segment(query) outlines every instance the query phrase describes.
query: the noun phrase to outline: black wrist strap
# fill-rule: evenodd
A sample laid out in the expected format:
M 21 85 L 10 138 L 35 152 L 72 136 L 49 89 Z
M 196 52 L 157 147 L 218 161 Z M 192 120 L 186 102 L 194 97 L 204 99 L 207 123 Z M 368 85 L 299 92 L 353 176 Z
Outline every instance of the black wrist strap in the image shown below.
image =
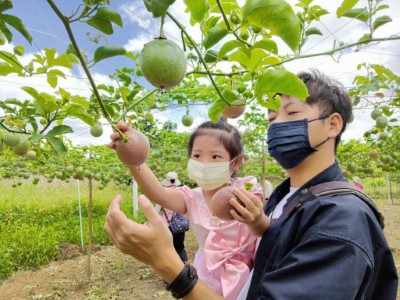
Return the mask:
M 172 283 L 168 284 L 166 288 L 168 290 L 166 291 L 171 291 L 172 296 L 176 299 L 180 299 L 187 295 L 193 289 L 196 284 L 198 280 L 198 277 L 196 269 L 193 266 L 186 262 L 183 269 L 182 270 Z

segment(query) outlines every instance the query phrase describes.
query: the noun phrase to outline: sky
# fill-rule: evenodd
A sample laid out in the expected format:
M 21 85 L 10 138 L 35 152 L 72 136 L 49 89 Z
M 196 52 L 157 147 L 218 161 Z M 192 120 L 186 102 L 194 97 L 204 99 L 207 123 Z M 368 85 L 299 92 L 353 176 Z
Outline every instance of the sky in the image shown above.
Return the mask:
M 157 36 L 160 19 L 154 19 L 145 8 L 142 0 L 111 0 L 111 8 L 119 12 L 123 20 L 123 28 L 114 25 L 115 34 L 102 39 L 98 45 L 88 40 L 96 35 L 96 31 L 83 24 L 75 23 L 72 25 L 79 47 L 85 49 L 91 57 L 95 50 L 100 44 L 104 44 L 124 46 L 128 51 L 139 52 L 145 43 Z M 378 63 L 386 66 L 396 73 L 400 73 L 400 41 L 390 41 L 377 44 L 361 50 L 357 53 L 349 51 L 330 57 L 326 56 L 316 57 L 294 61 L 285 65 L 289 71 L 296 72 L 310 68 L 316 68 L 341 82 L 347 87 L 352 87 L 352 79 L 357 73 L 357 64 L 364 62 Z M 11 50 L 14 45 L 24 45 L 27 51 L 21 61 L 29 61 L 35 53 L 46 47 L 58 49 L 63 52 L 70 42 L 62 24 L 45 0 L 13 0 L 14 8 L 6 12 L 15 15 L 22 19 L 32 35 L 35 43 L 31 46 L 15 31 L 12 45 L 0 46 L 0 49 Z M 337 19 L 333 16 L 324 16 L 316 26 L 324 33 L 324 40 L 316 39 L 311 37 L 303 49 L 303 54 L 317 53 L 332 49 L 333 39 L 345 42 L 351 41 L 360 36 L 366 31 L 366 26 L 356 21 L 347 18 Z M 0 77 L 0 99 L 14 98 L 27 99 L 28 95 L 19 88 L 25 85 L 32 85 L 41 92 L 50 92 L 45 77 L 21 78 L 14 76 Z M 153 113 L 158 120 L 171 120 L 178 124 L 178 131 L 192 130 L 203 121 L 207 119 L 207 108 L 203 106 L 191 108 L 191 113 L 194 118 L 194 124 L 188 129 L 181 125 L 180 118 L 185 111 L 185 107 Z M 118 57 L 101 61 L 91 69 L 97 84 L 113 84 L 108 75 L 114 72 L 116 67 L 130 66 L 132 60 L 122 57 Z M 90 95 L 90 87 L 81 68 L 65 71 L 68 75 L 67 80 L 61 80 L 59 84 L 73 94 Z M 105 125 L 105 132 L 101 138 L 95 139 L 90 136 L 88 126 L 76 120 L 68 120 L 68 124 L 74 127 L 75 134 L 70 136 L 74 143 L 93 144 L 106 144 L 111 129 Z M 385 1 L 391 8 L 382 12 L 392 18 L 393 22 L 377 30 L 375 37 L 394 35 L 400 35 L 400 19 L 399 0 Z M 355 110 L 355 119 L 344 134 L 343 139 L 361 138 L 366 129 L 372 127 L 369 111 Z M 189 26 L 189 14 L 185 13 L 183 0 L 176 0 L 169 10 L 181 23 L 185 24 L 193 39 L 200 41 L 200 30 Z M 180 33 L 175 24 L 167 19 L 164 29 L 168 38 L 180 44 Z M 65 15 L 69 15 L 81 1 L 71 0 L 67 1 L 55 0 L 57 5 Z M 312 4 L 319 4 L 333 14 L 341 1 L 331 1 L 315 0 Z M 289 51 L 283 43 L 278 41 L 280 51 Z M 143 78 L 139 81 L 150 89 L 151 87 Z M 360 0 L 360 3 L 366 3 L 366 0 Z M 223 41 L 215 46 L 220 47 Z M 289 0 L 293 5 L 296 1 Z M 221 68 L 227 67 L 222 64 Z

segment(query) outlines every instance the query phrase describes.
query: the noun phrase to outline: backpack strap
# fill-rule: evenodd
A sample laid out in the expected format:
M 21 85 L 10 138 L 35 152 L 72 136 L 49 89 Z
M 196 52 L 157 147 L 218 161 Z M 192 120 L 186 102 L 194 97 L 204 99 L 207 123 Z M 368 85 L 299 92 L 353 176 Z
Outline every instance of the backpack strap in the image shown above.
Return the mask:
M 333 181 L 316 185 L 309 188 L 302 189 L 296 197 L 292 200 L 288 206 L 284 211 L 279 219 L 287 217 L 294 211 L 298 209 L 302 205 L 307 202 L 311 201 L 320 197 L 326 197 L 339 195 L 352 194 L 356 196 L 365 202 L 375 214 L 382 229 L 384 228 L 384 218 L 371 198 L 352 184 L 342 181 Z

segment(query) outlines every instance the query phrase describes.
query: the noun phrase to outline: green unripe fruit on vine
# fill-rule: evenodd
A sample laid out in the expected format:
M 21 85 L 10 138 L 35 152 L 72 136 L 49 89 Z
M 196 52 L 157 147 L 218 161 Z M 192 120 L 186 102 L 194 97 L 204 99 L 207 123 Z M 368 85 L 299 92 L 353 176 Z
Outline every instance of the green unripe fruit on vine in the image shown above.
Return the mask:
M 83 167 L 79 166 L 80 167 L 77 167 L 75 171 L 76 175 L 81 176 L 79 175 L 83 175 L 84 170 Z
M 242 83 L 239 83 L 236 87 L 236 89 L 240 94 L 245 92 L 247 88 L 246 84 Z
M 22 185 L 22 182 L 18 182 L 17 185 L 20 186 Z
M 69 165 L 65 167 L 65 171 L 69 174 L 72 174 L 74 171 L 74 167 L 71 165 Z
M 240 24 L 242 20 L 241 19 L 241 18 L 237 13 L 235 10 L 233 10 L 230 15 L 230 18 L 229 18 L 232 23 L 235 24 Z
M 255 27 L 252 27 L 252 31 L 257 34 L 261 32 L 262 31 L 262 27 L 257 26 L 253 26 Z
M 376 126 L 381 129 L 387 128 L 385 127 L 388 125 L 388 121 L 387 117 L 383 116 L 379 116 L 376 120 Z
M 40 118 L 40 124 L 43 125 L 47 125 L 48 121 L 47 120 L 42 118 L 41 120 Z
M 374 121 L 375 120 L 380 116 L 382 115 L 381 111 L 380 111 L 376 109 L 374 109 L 371 113 L 371 117 Z
M 32 183 L 35 185 L 39 182 L 39 178 L 35 177 L 37 178 L 34 178 Z
M 350 163 L 347 167 L 348 170 L 353 173 L 357 171 L 357 163 L 356 165 L 353 161 L 352 163 Z
M 154 86 L 160 89 L 170 89 L 179 84 L 183 79 L 186 73 L 187 64 L 185 55 L 182 49 L 175 43 L 166 39 L 156 39 L 146 44 L 145 44 L 141 52 L 140 59 L 141 70 L 145 78 Z
M 23 140 L 17 145 L 13 148 L 13 152 L 17 155 L 21 156 L 26 155 L 29 150 L 30 144 L 31 143 L 27 140 Z
M 389 138 L 389 134 L 386 132 L 381 132 L 378 136 L 378 140 L 385 141 Z
M 36 157 L 36 152 L 33 150 L 29 150 L 26 155 L 27 159 L 32 160 L 34 160 Z
M 89 179 L 92 179 L 93 177 L 93 173 L 89 170 L 85 170 L 84 172 L 84 176 Z
M 249 38 L 249 34 L 247 30 L 243 30 L 245 31 L 241 31 L 239 35 L 239 37 L 243 40 L 247 40 Z
M 1 162 L 1 166 L 5 168 L 6 167 L 10 166 L 10 162 L 6 159 Z
M 191 115 L 187 114 L 186 114 L 182 116 L 182 124 L 187 127 L 190 127 L 193 123 L 193 119 Z
M 55 174 L 56 178 L 60 179 L 60 180 L 64 179 L 64 175 L 63 172 L 59 171 L 58 170 Z
M 3 136 L 2 138 L 5 144 L 9 146 L 10 147 L 14 147 L 19 144 L 21 139 L 20 135 L 13 133 L 5 131 L 4 133 L 3 131 Z
M 103 133 L 103 129 L 101 124 L 100 123 L 96 123 L 95 125 L 90 128 L 90 132 L 93 137 L 100 137 Z
M 155 158 L 161 158 L 162 156 L 162 151 L 160 150 L 156 150 L 154 151 L 152 156 Z
M 95 173 L 93 177 L 96 181 L 100 181 L 101 179 L 101 175 L 99 173 Z

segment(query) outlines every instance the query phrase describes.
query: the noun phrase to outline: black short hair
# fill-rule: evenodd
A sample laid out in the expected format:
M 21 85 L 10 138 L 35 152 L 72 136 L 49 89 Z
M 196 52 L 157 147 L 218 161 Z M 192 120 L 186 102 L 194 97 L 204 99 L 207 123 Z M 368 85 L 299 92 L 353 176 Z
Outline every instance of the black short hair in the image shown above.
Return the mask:
M 339 113 L 343 121 L 343 127 L 340 133 L 336 138 L 335 143 L 335 149 L 336 149 L 340 141 L 342 133 L 345 131 L 347 125 L 350 121 L 352 114 L 352 103 L 351 99 L 342 83 L 329 77 L 314 69 L 310 69 L 309 71 L 304 71 L 297 74 L 298 77 L 304 82 L 308 89 L 309 95 L 306 100 L 306 103 L 310 105 L 317 105 L 320 111 L 320 117 L 326 117 L 333 113 Z

